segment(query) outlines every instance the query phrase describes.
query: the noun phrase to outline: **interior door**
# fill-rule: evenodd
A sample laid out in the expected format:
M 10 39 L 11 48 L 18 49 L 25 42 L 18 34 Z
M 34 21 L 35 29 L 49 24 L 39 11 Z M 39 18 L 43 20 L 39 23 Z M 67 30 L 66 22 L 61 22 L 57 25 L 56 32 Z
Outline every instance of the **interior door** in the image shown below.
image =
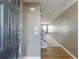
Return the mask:
M 18 6 L 18 3 L 17 5 L 18 1 L 19 0 L 14 0 L 10 1 L 6 0 L 0 0 L 0 58 L 3 59 L 11 59 L 15 58 L 16 59 L 16 55 L 17 43 L 17 36 L 18 38 L 17 34 L 18 30 L 17 32 L 17 26 L 18 28 L 17 23 L 17 21 L 18 17 L 17 19 L 18 13 L 18 8 L 17 10 Z

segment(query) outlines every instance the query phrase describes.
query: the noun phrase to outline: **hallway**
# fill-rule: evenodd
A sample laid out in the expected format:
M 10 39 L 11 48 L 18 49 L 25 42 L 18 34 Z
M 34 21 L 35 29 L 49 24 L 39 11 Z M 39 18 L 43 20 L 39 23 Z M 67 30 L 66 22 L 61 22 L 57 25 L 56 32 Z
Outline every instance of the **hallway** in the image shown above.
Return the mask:
M 78 59 L 78 0 L 0 0 L 0 59 Z

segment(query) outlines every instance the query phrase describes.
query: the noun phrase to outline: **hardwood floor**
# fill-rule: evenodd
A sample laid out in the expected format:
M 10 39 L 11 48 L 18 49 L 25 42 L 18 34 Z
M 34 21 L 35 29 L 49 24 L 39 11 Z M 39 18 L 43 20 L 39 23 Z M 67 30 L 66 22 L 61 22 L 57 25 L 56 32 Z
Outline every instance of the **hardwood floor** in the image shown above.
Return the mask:
M 68 53 L 61 48 L 60 47 L 57 47 L 53 48 L 42 48 L 41 51 L 41 59 L 73 59 Z

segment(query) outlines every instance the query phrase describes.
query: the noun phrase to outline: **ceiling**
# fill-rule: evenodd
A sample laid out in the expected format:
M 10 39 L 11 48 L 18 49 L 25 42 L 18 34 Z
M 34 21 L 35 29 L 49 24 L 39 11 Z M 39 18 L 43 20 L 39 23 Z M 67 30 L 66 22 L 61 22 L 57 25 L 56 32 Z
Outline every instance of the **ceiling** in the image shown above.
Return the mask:
M 23 0 L 24 2 L 29 3 L 38 3 L 38 1 L 41 5 L 41 11 L 42 19 L 42 23 L 46 23 L 44 24 L 49 23 L 52 21 L 59 15 L 67 9 L 77 1 L 78 0 Z

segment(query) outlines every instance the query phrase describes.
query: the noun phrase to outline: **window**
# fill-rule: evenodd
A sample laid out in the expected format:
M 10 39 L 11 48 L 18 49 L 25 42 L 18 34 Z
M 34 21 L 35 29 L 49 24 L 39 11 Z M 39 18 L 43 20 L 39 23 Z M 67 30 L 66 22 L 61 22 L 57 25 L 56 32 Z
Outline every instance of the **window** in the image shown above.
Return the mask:
M 46 35 L 48 32 L 48 24 L 42 24 L 42 31 L 45 32 Z
M 47 34 L 53 32 L 54 32 L 55 27 L 52 25 L 46 24 L 42 24 L 42 31 L 46 33 L 44 34 Z

